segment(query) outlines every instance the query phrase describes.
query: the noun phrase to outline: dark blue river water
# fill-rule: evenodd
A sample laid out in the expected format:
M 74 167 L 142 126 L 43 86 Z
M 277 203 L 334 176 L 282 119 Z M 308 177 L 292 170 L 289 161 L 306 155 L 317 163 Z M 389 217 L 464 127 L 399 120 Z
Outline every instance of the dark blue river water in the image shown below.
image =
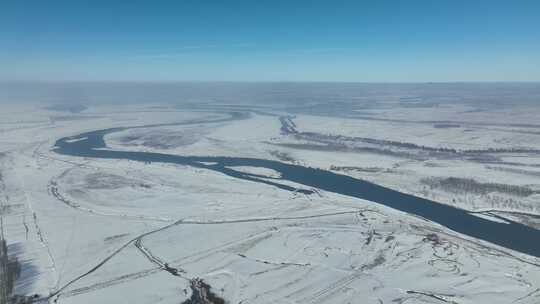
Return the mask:
M 442 225 L 454 231 L 510 249 L 540 258 L 540 230 L 512 221 L 505 223 L 497 222 L 478 217 L 464 210 L 403 193 L 368 182 L 343 175 L 324 170 L 264 159 L 235 157 L 185 156 L 146 152 L 116 151 L 105 149 L 104 135 L 132 128 L 154 127 L 159 125 L 120 128 L 114 128 L 89 132 L 74 136 L 59 139 L 55 145 L 55 152 L 60 154 L 81 157 L 109 159 L 120 159 L 147 162 L 173 163 L 218 171 L 222 173 L 236 178 L 269 184 L 287 190 L 309 193 L 309 190 L 295 188 L 280 184 L 278 179 L 274 181 L 262 180 L 259 176 L 234 170 L 229 167 L 240 166 L 248 166 L 272 169 L 281 173 L 281 179 L 304 185 L 309 188 L 314 188 L 371 201 L 408 213 L 413 214 Z M 234 114 L 228 119 L 219 119 L 209 122 L 220 122 L 242 118 L 241 114 Z

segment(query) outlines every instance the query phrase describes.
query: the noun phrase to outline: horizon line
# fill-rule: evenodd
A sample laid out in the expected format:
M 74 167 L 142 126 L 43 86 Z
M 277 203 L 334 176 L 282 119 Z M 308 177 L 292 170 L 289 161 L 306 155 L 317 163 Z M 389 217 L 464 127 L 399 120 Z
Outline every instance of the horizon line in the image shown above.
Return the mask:
M 466 80 L 444 81 L 351 81 L 329 80 L 126 80 L 75 80 L 0 80 L 0 84 L 12 84 L 17 83 L 21 84 L 25 83 L 30 84 L 47 84 L 88 83 L 103 84 L 107 83 L 130 84 L 189 84 L 219 83 L 244 84 L 274 84 L 279 83 L 318 84 L 316 83 L 325 84 L 405 84 L 540 84 L 540 80 Z

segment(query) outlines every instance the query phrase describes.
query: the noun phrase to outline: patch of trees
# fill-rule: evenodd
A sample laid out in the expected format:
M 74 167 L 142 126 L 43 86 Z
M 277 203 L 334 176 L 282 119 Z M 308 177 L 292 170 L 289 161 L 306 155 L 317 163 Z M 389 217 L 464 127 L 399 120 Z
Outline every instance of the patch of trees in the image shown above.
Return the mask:
M 286 162 L 296 163 L 296 159 L 289 154 L 285 152 L 282 152 L 277 150 L 273 150 L 268 152 L 273 156 L 275 157 L 281 161 Z
M 11 303 L 10 296 L 13 290 L 14 285 L 15 281 L 20 274 L 21 268 L 17 258 L 10 258 L 8 255 L 8 250 L 5 239 L 1 239 L 0 246 L 0 304 L 4 304 Z
M 330 170 L 338 171 L 342 171 L 346 172 L 351 171 L 366 172 L 371 173 L 375 173 L 383 171 L 383 168 L 375 167 L 365 167 L 345 166 L 339 166 L 331 165 L 330 168 Z
M 414 143 L 371 138 L 319 133 L 313 132 L 301 132 L 297 130 L 297 127 L 293 120 L 294 116 L 280 116 L 281 128 L 282 135 L 294 135 L 295 139 L 313 141 L 341 148 L 347 147 L 346 142 L 351 143 L 361 143 L 374 145 L 391 147 L 401 149 L 422 151 L 432 153 L 441 153 L 445 155 L 455 155 L 474 156 L 479 157 L 483 154 L 518 153 L 525 153 L 540 154 L 540 150 L 527 148 L 497 148 L 475 149 L 460 149 L 445 147 L 435 147 L 416 144 Z
M 192 296 L 181 304 L 226 304 L 225 300 L 217 295 L 211 291 L 211 286 L 205 282 L 201 279 L 197 278 L 190 280 L 190 287 L 192 291 Z
M 536 192 L 528 187 L 522 186 L 512 185 L 497 183 L 482 183 L 473 179 L 453 177 L 443 178 L 433 178 L 426 178 L 421 180 L 421 182 L 427 185 L 432 189 L 436 188 L 447 192 L 459 194 L 460 193 L 467 193 L 481 195 L 485 195 L 492 192 L 496 192 L 508 194 L 521 197 L 526 197 L 536 193 Z
M 298 132 L 296 129 L 296 125 L 292 119 L 295 118 L 292 116 L 281 116 L 279 119 L 281 123 L 281 129 L 280 129 L 282 134 L 285 135 L 293 134 L 297 134 Z

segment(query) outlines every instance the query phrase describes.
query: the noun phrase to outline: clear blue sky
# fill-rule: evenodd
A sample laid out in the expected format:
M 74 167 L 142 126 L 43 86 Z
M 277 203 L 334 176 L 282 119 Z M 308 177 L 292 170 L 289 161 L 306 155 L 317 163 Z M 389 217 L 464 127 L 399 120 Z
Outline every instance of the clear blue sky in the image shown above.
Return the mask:
M 226 1 L 185 0 L 167 1 L 86 1 L 0 0 L 0 80 L 131 80 L 150 81 L 173 80 L 280 81 L 351 81 L 374 82 L 457 81 L 540 81 L 540 1 L 493 1 L 474 0 L 388 1 L 380 0 L 360 1 L 282 1 L 278 0 Z

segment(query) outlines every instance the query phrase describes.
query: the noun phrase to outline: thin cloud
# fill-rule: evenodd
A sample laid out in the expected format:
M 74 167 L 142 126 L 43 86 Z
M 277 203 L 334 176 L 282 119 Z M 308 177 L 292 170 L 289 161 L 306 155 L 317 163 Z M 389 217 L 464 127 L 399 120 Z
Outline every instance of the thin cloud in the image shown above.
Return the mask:
M 254 45 L 250 43 L 235 43 L 237 44 L 223 45 L 225 46 L 215 45 L 199 45 L 185 46 L 181 47 L 169 52 L 163 53 L 147 53 L 127 56 L 124 58 L 135 59 L 171 59 L 181 57 L 192 54 L 197 51 L 208 51 L 215 50 L 219 48 L 246 48 Z

